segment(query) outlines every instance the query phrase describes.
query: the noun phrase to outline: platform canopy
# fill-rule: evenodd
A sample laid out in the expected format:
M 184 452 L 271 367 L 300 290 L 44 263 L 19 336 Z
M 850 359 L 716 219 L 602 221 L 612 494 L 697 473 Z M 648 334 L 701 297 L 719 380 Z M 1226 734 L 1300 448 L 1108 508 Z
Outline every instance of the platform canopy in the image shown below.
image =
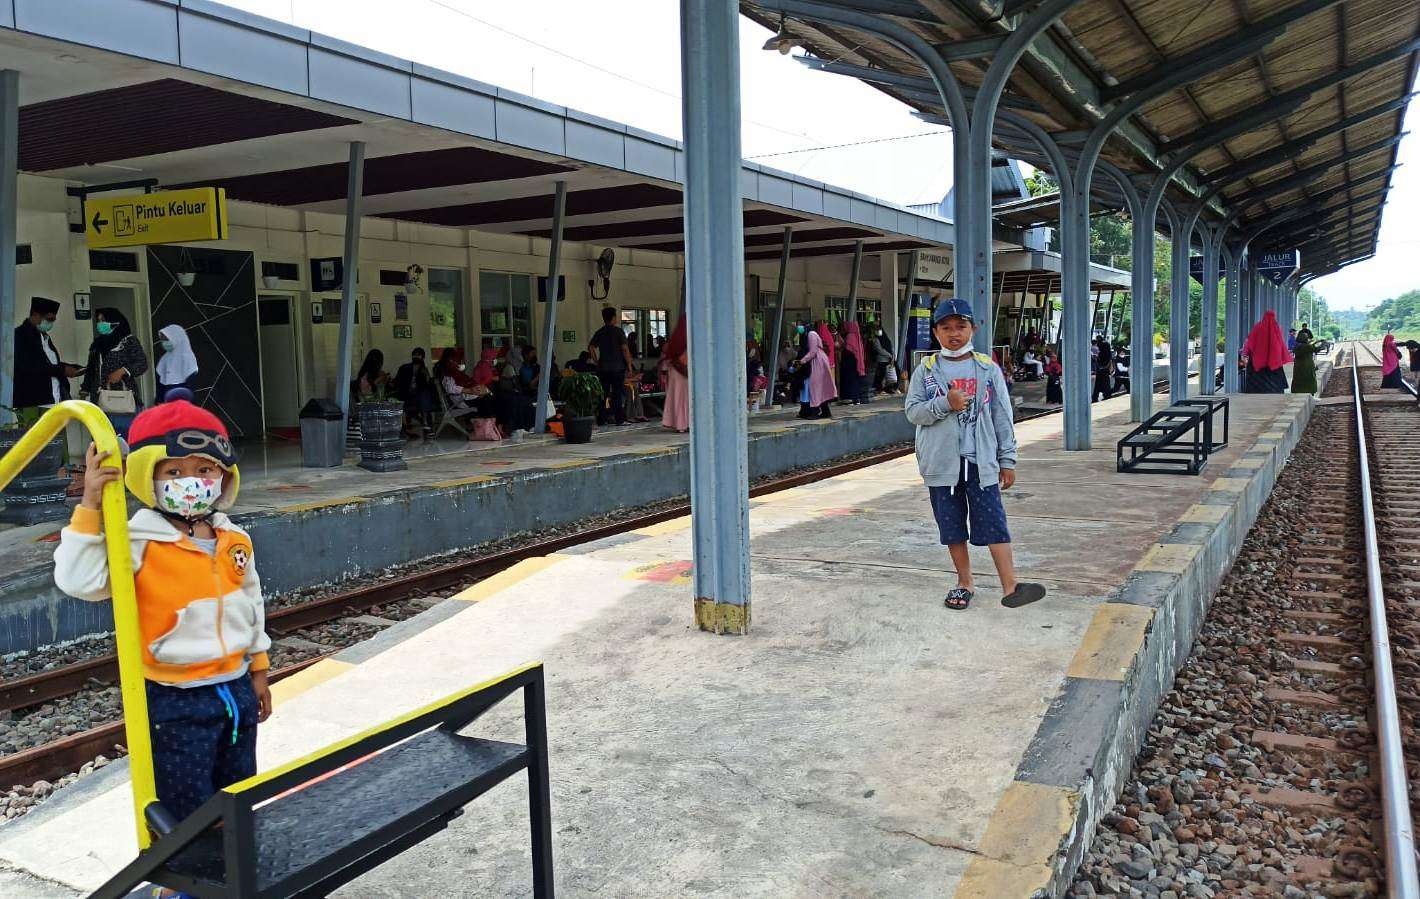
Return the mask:
M 1253 248 L 1296 247 L 1303 251 L 1303 278 L 1317 276 L 1373 252 L 1396 158 L 1405 104 L 1420 60 L 1420 4 L 1410 0 L 1079 0 L 1030 46 L 1012 74 L 1001 107 L 1025 115 L 1068 149 L 1108 114 L 1116 100 L 1192 65 L 1204 74 L 1153 100 L 1127 118 L 1106 145 L 1104 157 L 1132 174 L 1156 173 L 1177 158 L 1189 159 L 1170 190 L 1175 200 L 1208 201 L 1207 220 L 1231 219 L 1241 235 L 1270 225 Z M 812 5 L 869 13 L 905 26 L 938 48 L 970 95 L 1004 36 L 1039 3 L 1019 0 L 740 0 L 741 12 L 778 33 L 783 45 L 802 47 L 806 66 L 857 78 L 915 108 L 924 119 L 947 122 L 947 114 L 926 71 L 914 58 L 880 37 L 848 26 L 813 24 Z M 996 146 L 1035 163 L 1043 161 L 1030 143 L 998 130 Z M 1238 47 L 1256 48 L 1239 59 Z
M 0 5 L 0 67 L 19 71 L 19 170 L 91 185 L 146 181 L 164 188 L 192 184 L 225 186 L 230 199 L 329 213 L 344 213 L 348 151 L 351 141 L 365 142 L 364 214 L 412 222 L 539 237 L 550 235 L 554 184 L 567 181 L 565 239 L 606 246 L 681 253 L 684 155 L 680 142 L 211 3 L 174 3 L 167 0 L 107 0 L 76 16 L 73 4 L 24 3 Z M 853 253 L 858 240 L 869 253 L 951 245 L 954 228 L 942 219 L 760 165 L 744 162 L 741 177 L 746 259 L 777 258 L 784 226 L 792 226 L 795 258 Z

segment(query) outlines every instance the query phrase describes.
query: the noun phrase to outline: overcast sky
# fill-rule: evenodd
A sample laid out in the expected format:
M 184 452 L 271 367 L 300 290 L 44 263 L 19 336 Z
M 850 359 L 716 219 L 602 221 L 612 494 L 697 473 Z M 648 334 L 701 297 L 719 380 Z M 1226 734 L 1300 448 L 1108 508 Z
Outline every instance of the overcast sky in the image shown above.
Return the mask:
M 612 0 L 600 3 L 571 0 L 524 0 L 496 3 L 474 0 L 225 0 L 228 5 L 672 137 L 680 137 L 678 3 L 673 0 Z M 741 18 L 741 63 L 744 155 L 767 164 L 904 205 L 940 201 L 950 184 L 950 136 L 940 127 L 917 122 L 906 107 L 852 79 L 810 71 L 789 57 L 759 49 L 771 33 Z M 1335 308 L 1366 308 L 1420 284 L 1420 151 L 1413 135 L 1400 146 L 1404 167 L 1395 173 L 1376 257 L 1313 284 Z

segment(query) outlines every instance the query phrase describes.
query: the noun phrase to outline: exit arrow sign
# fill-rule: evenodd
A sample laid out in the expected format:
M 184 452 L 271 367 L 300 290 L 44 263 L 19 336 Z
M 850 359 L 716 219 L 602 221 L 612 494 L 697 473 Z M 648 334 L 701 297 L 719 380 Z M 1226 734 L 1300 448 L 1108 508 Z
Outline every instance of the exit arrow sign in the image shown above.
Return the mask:
M 96 234 L 102 234 L 102 228 L 101 226 L 110 224 L 109 220 L 101 218 L 101 211 L 95 211 L 94 216 L 91 223 Z

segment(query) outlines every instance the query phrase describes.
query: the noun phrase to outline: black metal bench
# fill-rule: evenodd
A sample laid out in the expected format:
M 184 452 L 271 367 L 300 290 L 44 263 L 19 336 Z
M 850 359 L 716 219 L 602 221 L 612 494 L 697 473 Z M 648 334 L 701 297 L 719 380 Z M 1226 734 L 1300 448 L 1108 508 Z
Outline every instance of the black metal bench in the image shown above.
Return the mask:
M 149 825 L 158 836 L 153 845 L 92 895 L 101 899 L 118 899 L 146 880 L 199 897 L 257 897 L 322 896 L 445 828 L 473 800 L 520 770 L 528 770 L 534 897 L 554 896 L 543 672 L 541 664 L 531 664 L 219 792 L 183 822 L 174 822 L 156 802 L 146 809 Z M 460 735 L 458 731 L 516 690 L 523 690 L 526 746 Z
M 1227 397 L 1218 395 L 1201 395 L 1178 401 L 1176 405 L 1204 407 L 1208 410 L 1204 423 L 1204 437 L 1209 446 L 1210 453 L 1219 451 L 1228 445 L 1230 420 L 1229 401 Z M 1222 416 L 1222 440 L 1215 439 L 1218 432 L 1216 421 L 1220 412 Z
M 1195 405 L 1175 405 L 1159 411 L 1117 442 L 1117 472 L 1185 474 L 1195 475 L 1201 472 L 1209 456 L 1209 447 L 1205 435 L 1205 421 L 1208 417 L 1206 408 Z

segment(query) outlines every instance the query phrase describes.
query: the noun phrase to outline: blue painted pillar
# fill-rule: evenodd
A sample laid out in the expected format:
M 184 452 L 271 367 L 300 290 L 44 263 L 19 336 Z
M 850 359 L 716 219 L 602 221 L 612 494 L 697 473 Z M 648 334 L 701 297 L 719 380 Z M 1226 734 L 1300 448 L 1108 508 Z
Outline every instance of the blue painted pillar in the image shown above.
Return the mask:
M 18 89 L 19 73 L 14 70 L 2 70 L 0 74 L 0 427 L 14 422 L 13 405 L 13 373 L 15 361 L 14 329 L 16 325 L 16 279 L 18 131 Z
M 1225 322 L 1223 380 L 1223 391 L 1228 394 L 1237 393 L 1240 387 L 1239 382 L 1238 357 L 1240 350 L 1243 315 L 1240 294 L 1240 266 L 1237 252 L 1227 252 L 1225 257 L 1226 265 L 1225 294 Z
M 1217 366 L 1217 309 L 1219 270 L 1219 245 L 1221 241 L 1221 232 L 1204 224 L 1203 257 L 1203 280 L 1201 320 L 1200 390 L 1201 395 L 1211 395 L 1215 393 Z
M 363 196 L 364 143 L 359 141 L 350 142 L 347 176 L 341 312 L 339 332 L 337 369 L 335 380 L 336 401 L 347 424 L 350 413 L 351 393 L 349 386 L 353 376 L 352 365 L 358 282 L 359 247 Z
M 690 457 L 693 559 L 694 616 L 698 628 L 720 634 L 747 634 L 750 626 L 750 591 L 747 450 L 743 233 L 739 176 L 741 164 L 738 8 L 735 0 L 681 0 L 682 91 L 685 156 L 684 226 L 691 407 Z

